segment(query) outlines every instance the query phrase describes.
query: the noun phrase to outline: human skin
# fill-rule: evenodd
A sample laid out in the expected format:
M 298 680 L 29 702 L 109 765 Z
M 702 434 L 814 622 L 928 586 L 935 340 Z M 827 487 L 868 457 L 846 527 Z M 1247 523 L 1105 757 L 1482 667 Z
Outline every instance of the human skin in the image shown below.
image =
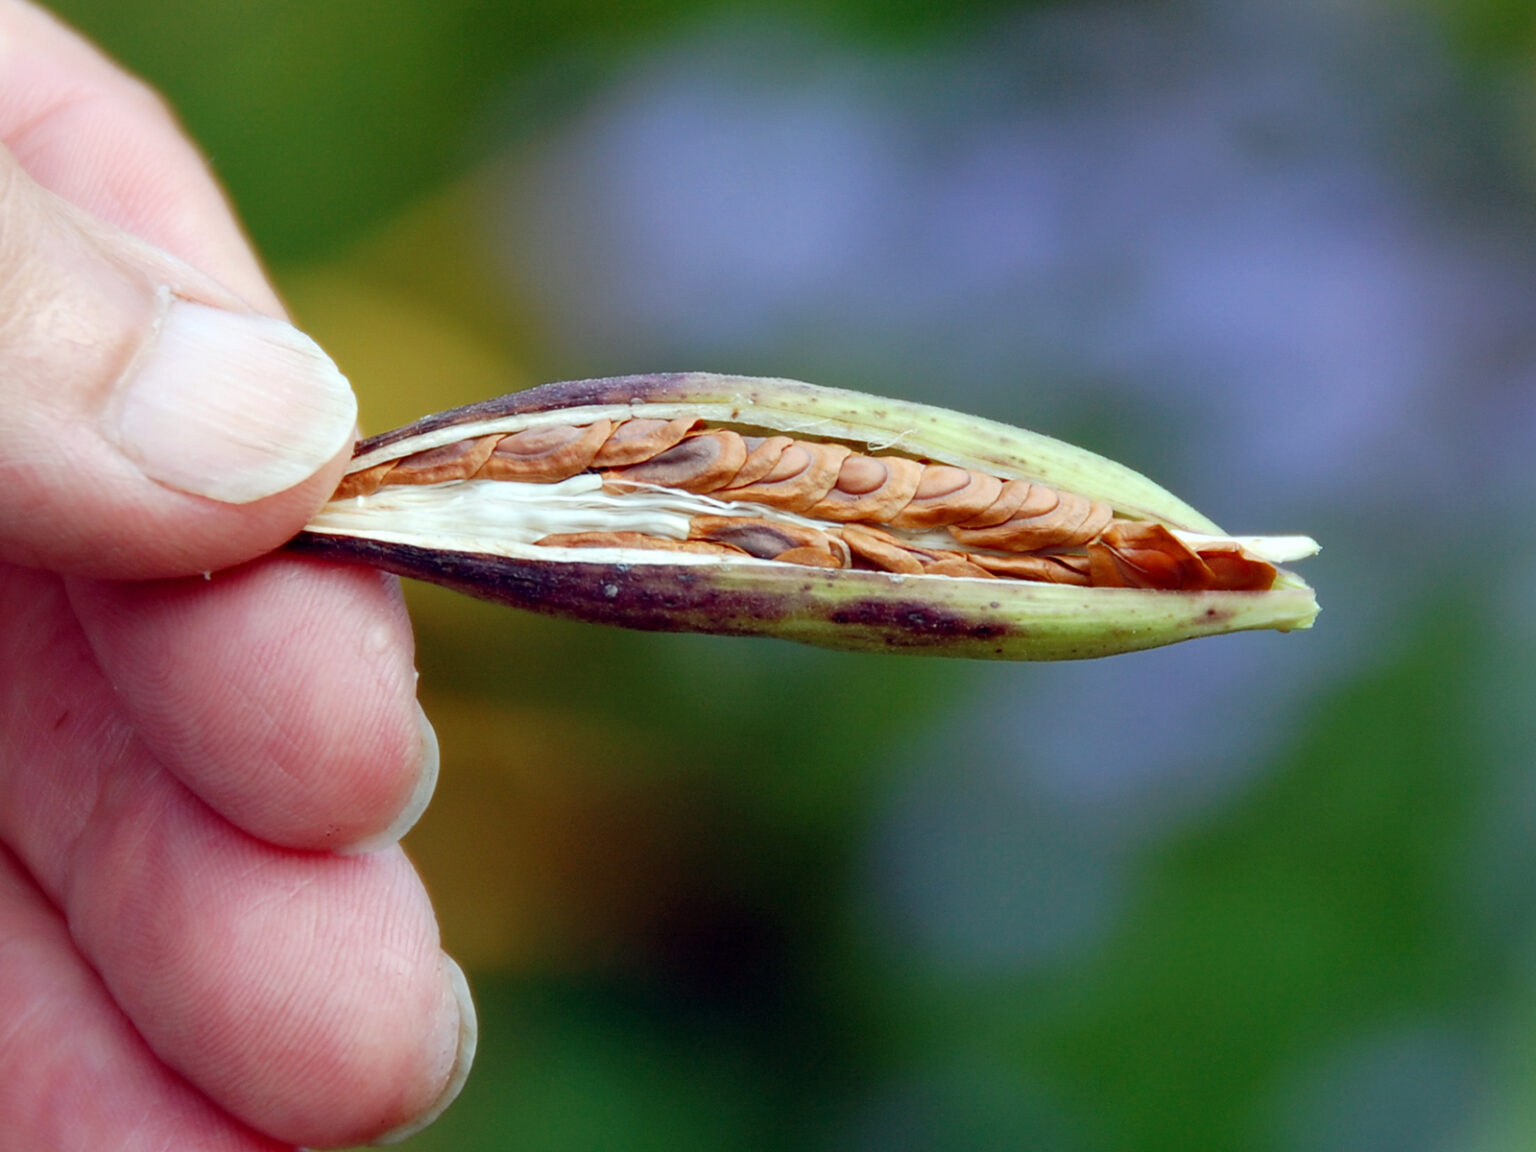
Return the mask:
M 410 626 L 390 578 L 267 553 L 299 529 L 334 487 L 349 450 L 350 398 L 331 365 L 282 324 L 283 310 L 206 167 L 159 99 L 44 12 L 19 0 L 0 0 L 0 576 L 0 1117 L 0 1149 L 235 1150 L 349 1145 L 411 1126 L 451 1096 L 466 1069 L 459 1038 L 473 1018 L 421 884 L 395 841 L 423 806 L 435 771 L 435 747 L 416 703 Z M 251 419 L 252 441 L 205 460 L 194 410 L 215 391 Z M 170 356 L 173 329 L 204 341 L 203 359 Z M 220 393 L 199 374 L 198 363 L 230 366 Z

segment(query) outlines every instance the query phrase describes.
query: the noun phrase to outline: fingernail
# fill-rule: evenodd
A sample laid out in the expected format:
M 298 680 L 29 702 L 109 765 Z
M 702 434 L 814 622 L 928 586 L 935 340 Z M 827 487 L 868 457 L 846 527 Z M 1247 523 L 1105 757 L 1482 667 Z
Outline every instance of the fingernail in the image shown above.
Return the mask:
M 478 1039 L 478 1021 L 467 979 L 461 967 L 445 953 L 443 957 L 444 971 L 458 1008 L 459 1020 L 457 1043 L 452 1065 L 443 1090 L 430 1107 L 419 1117 L 384 1134 L 373 1141 L 375 1146 L 386 1146 L 400 1143 L 421 1132 L 439 1118 L 459 1095 L 467 1079 L 472 1066 Z
M 412 795 L 394 821 L 386 828 L 375 834 L 339 850 L 339 855 L 354 855 L 377 851 L 394 846 L 414 827 L 428 806 L 433 796 L 440 771 L 440 745 L 434 729 L 418 701 L 415 705 L 419 732 L 419 765 L 417 783 Z
M 286 323 L 267 317 L 218 309 L 166 295 L 156 334 L 128 371 L 114 413 L 116 442 L 147 476 L 171 488 L 231 504 L 248 503 L 287 490 L 309 477 L 350 441 L 356 418 L 356 402 L 347 380 L 314 341 Z

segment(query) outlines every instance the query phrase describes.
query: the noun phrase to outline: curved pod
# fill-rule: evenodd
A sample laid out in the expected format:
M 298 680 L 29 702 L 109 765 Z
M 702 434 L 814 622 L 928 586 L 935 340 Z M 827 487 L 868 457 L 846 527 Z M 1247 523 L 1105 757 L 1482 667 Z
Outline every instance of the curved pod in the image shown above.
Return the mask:
M 697 374 L 622 377 L 552 384 L 428 417 L 361 443 L 339 492 L 291 546 L 299 550 L 364 563 L 518 607 L 631 628 L 774 636 L 835 648 L 1010 659 L 1064 659 L 1108 655 L 1231 630 L 1308 628 L 1318 609 L 1310 587 L 1276 564 L 1316 550 L 1306 538 L 1234 538 L 1147 478 L 1092 453 L 1024 430 L 938 408 L 789 381 Z M 946 489 L 959 468 L 990 489 L 969 508 Z M 774 486 L 797 452 L 806 458 L 813 491 Z M 884 501 L 862 493 L 886 474 L 901 492 Z M 947 490 L 926 509 L 919 497 L 926 476 Z

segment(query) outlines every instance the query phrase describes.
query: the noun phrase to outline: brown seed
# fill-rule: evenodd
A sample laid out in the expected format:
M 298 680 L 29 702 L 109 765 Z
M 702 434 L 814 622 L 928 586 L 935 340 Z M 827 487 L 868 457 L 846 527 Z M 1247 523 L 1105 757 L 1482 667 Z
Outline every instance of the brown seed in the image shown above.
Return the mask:
M 1079 544 L 1096 535 L 1108 525 L 1113 513 L 1108 507 L 1072 492 L 1056 491 L 1057 503 L 1049 512 L 1033 515 L 1017 514 L 1009 521 L 1023 531 L 1032 533 L 1039 539 L 1049 539 L 1053 534 L 1060 537 L 1059 545 Z M 1054 542 L 1043 547 L 1055 546 L 1058 542 Z
M 1266 591 L 1273 587 L 1277 572 L 1272 564 L 1246 556 L 1238 546 L 1225 546 L 1217 548 L 1200 549 L 1197 554 L 1211 572 L 1214 589 L 1227 591 Z
M 781 562 L 821 568 L 838 569 L 849 567 L 846 548 L 839 550 L 834 547 L 825 550 L 808 547 L 793 548 L 774 558 Z
M 840 535 L 847 544 L 856 560 L 864 562 L 861 566 L 904 574 L 915 575 L 923 573 L 923 560 L 932 558 L 934 554 L 923 550 L 915 551 L 902 545 L 888 533 L 859 525 L 849 524 L 840 529 Z
M 1093 585 L 1097 587 L 1125 587 L 1190 591 L 1210 589 L 1214 581 L 1211 571 L 1201 558 L 1175 537 L 1165 526 L 1152 522 L 1117 521 L 1087 548 Z
M 1004 482 L 997 500 L 982 512 L 954 526 L 969 530 L 996 527 L 1019 515 L 1032 516 L 1050 512 L 1059 502 L 1059 496 L 1055 489 L 1028 481 L 1015 479 Z
M 611 434 L 613 423 L 605 419 L 586 426 L 553 425 L 531 428 L 503 437 L 477 473 L 477 478 L 545 483 L 551 483 L 566 479 L 587 469 L 598 450 Z
M 726 544 L 694 540 L 679 540 L 667 537 L 659 537 L 633 531 L 599 532 L 598 531 L 546 535 L 535 542 L 539 546 L 578 548 L 617 548 L 743 556 L 743 550 Z
M 950 465 L 930 464 L 925 467 L 916 498 L 920 500 L 947 500 L 957 497 L 972 485 L 975 474 L 966 469 Z
M 695 516 L 690 521 L 689 538 L 728 544 L 758 558 L 775 559 L 796 548 L 812 548 L 831 554 L 833 550 L 828 535 L 815 529 L 798 525 L 777 523 L 749 517 Z
M 671 420 L 637 418 L 620 422 L 589 465 L 596 468 L 616 468 L 647 460 L 678 443 L 702 422 L 695 418 L 679 417 Z
M 839 491 L 849 497 L 865 496 L 876 491 L 888 482 L 889 472 L 885 462 L 877 458 L 852 454 L 845 460 L 840 470 L 835 491 Z
M 1075 540 L 1081 542 L 1098 536 L 1113 522 L 1114 512 L 1111 506 L 1103 502 L 1087 498 L 1073 493 L 1072 497 L 1074 501 L 1080 502 L 1083 509 L 1082 518 L 1073 530 Z
M 1107 506 L 1078 495 L 1023 481 L 1008 481 L 998 505 L 1003 505 L 1019 498 L 1014 510 L 1005 520 L 989 525 L 976 527 L 976 521 L 950 527 L 951 534 L 968 548 L 984 548 L 1023 552 L 1080 546 L 1097 536 L 1113 517 Z M 991 519 L 995 513 L 990 510 L 978 519 Z
M 1086 586 L 1090 584 L 1089 561 L 1086 555 L 1001 555 L 979 552 L 967 554 L 970 561 L 1001 577 L 1041 582 Z
M 674 488 L 697 493 L 709 493 L 729 482 L 746 460 L 747 451 L 741 435 L 727 430 L 713 430 L 690 435 L 674 446 L 645 461 L 606 473 L 609 477 L 622 481 Z
M 807 511 L 809 515 L 840 522 L 865 521 L 880 523 L 888 522 L 910 503 L 920 483 L 924 469 L 917 461 L 899 457 L 873 457 L 854 454 L 843 460 L 834 488 Z
M 777 465 L 784 451 L 795 442 L 788 436 L 777 435 L 765 438 L 759 437 L 744 437 L 743 441 L 748 450 L 747 458 L 735 477 L 731 481 L 732 485 L 738 486 L 756 483 L 771 472 Z
M 396 461 L 387 461 L 378 465 L 345 476 L 330 500 L 334 501 L 369 495 L 378 490 L 388 473 L 395 467 Z
M 948 465 L 929 464 L 925 466 L 917 489 L 911 502 L 889 521 L 895 528 L 924 529 L 965 522 L 994 505 L 1001 492 L 1003 481 L 990 475 Z
M 994 574 L 979 566 L 959 554 L 941 554 L 941 559 L 925 566 L 923 570 L 924 575 L 986 579 L 993 579 L 997 578 Z
M 409 455 L 397 461 L 384 480 L 384 484 L 432 484 L 465 479 L 476 474 L 503 437 L 491 435 L 457 442 Z
M 790 511 L 804 512 L 827 494 L 836 482 L 842 463 L 852 452 L 846 446 L 828 443 L 795 441 L 784 449 L 771 470 L 758 481 L 742 486 L 733 485 L 713 494 L 722 499 L 737 501 L 751 501 Z

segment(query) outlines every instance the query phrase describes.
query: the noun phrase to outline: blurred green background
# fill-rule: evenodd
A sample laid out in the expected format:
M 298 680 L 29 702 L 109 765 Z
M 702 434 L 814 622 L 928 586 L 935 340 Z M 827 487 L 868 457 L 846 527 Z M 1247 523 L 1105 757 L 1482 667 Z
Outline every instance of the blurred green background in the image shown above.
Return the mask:
M 1531 716 L 1536 395 L 1536 13 L 1511 0 L 940 4 L 912 0 L 596 3 L 589 0 L 68 0 L 53 7 L 166 93 L 211 158 L 296 314 L 355 381 L 367 430 L 547 379 L 682 368 L 783 375 L 949 404 L 1070 438 L 1142 468 L 1236 531 L 1309 531 L 1326 549 L 1306 570 L 1326 609 L 1312 634 L 1234 636 L 1088 665 L 1023 667 L 857 657 L 760 642 L 618 633 L 526 616 L 412 586 L 424 701 L 443 738 L 444 769 L 436 805 L 406 843 L 440 905 L 445 945 L 469 967 L 481 1012 L 481 1055 L 463 1098 L 409 1149 L 1289 1150 L 1524 1152 L 1536 1146 L 1536 728 Z

